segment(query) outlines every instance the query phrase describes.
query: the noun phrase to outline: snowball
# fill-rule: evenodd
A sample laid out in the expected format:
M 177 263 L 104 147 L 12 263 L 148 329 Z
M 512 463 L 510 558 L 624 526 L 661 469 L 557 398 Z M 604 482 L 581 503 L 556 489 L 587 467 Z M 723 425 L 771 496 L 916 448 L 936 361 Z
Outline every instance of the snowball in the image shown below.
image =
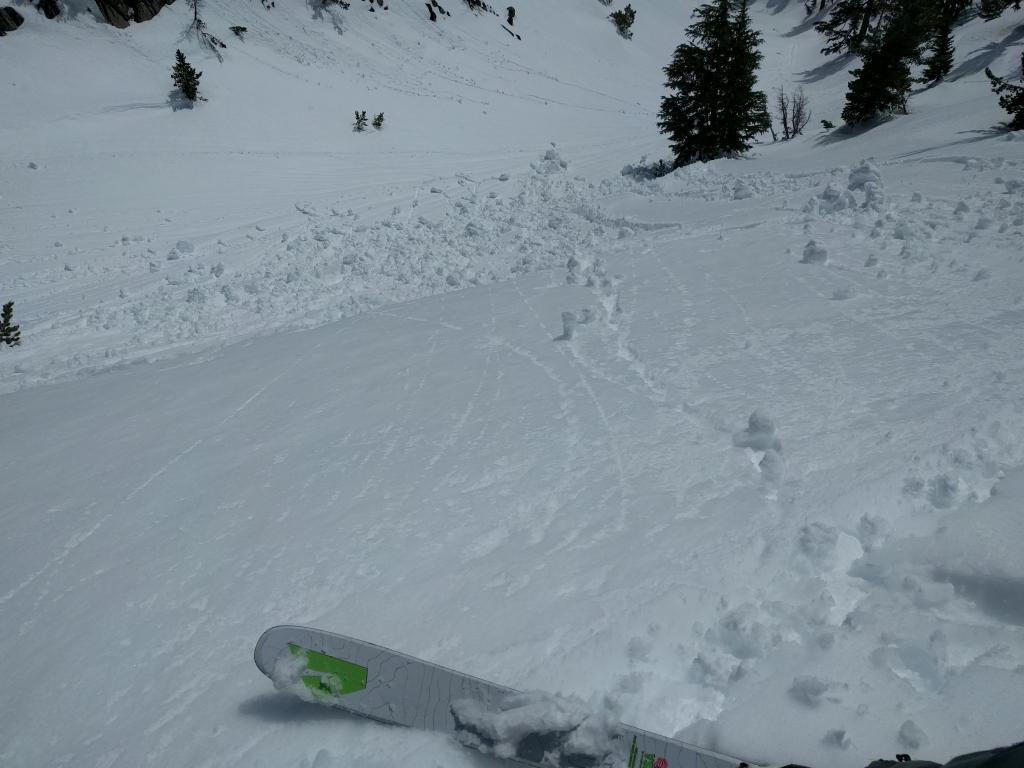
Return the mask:
M 776 450 L 770 448 L 765 453 L 758 465 L 763 477 L 770 482 L 779 483 L 784 479 L 785 473 L 785 463 L 781 454 Z
M 833 729 L 828 731 L 822 739 L 822 743 L 827 746 L 846 750 L 851 746 L 851 742 L 847 734 L 845 729 Z
M 820 202 L 819 209 L 824 213 L 831 213 L 847 209 L 851 209 L 857 207 L 857 201 L 850 191 L 841 189 L 833 183 L 829 182 L 819 195 Z
M 907 720 L 901 725 L 898 736 L 898 743 L 906 748 L 915 750 L 920 748 L 927 743 L 927 737 L 924 731 L 911 720 Z
M 864 207 L 877 211 L 881 211 L 885 203 L 885 196 L 883 188 L 880 184 L 868 181 L 864 185 L 864 189 L 866 197 Z
M 766 451 L 770 449 L 781 452 L 781 443 L 775 434 L 775 426 L 771 417 L 759 411 L 755 410 L 748 418 L 748 424 L 745 430 L 735 433 L 733 437 L 733 442 L 736 447 L 749 448 L 758 451 Z
M 569 311 L 561 312 L 561 316 L 563 327 L 563 332 L 561 336 L 555 338 L 555 341 L 569 341 L 573 339 L 576 325 L 576 317 L 574 312 Z
M 823 696 L 828 691 L 829 685 L 817 677 L 811 676 L 799 676 L 794 679 L 788 691 L 789 695 L 800 703 L 810 707 L 816 707 L 820 705 Z
M 825 264 L 828 259 L 828 253 L 825 247 L 817 245 L 814 240 L 810 240 L 804 247 L 803 256 L 800 263 L 807 264 Z

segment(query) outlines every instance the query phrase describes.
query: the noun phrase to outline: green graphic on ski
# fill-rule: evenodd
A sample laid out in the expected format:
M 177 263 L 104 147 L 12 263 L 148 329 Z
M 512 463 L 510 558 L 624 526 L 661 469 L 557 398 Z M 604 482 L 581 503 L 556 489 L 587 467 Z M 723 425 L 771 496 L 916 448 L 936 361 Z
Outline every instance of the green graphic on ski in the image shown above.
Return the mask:
M 464 745 L 489 754 L 513 755 L 517 761 L 542 768 L 684 768 L 738 768 L 744 761 L 620 723 L 606 722 L 577 703 L 560 697 L 523 693 L 363 641 L 320 630 L 296 626 L 276 626 L 262 633 L 253 654 L 258 668 L 280 687 L 305 699 L 338 708 L 379 722 L 449 734 Z M 532 725 L 529 717 L 541 713 Z

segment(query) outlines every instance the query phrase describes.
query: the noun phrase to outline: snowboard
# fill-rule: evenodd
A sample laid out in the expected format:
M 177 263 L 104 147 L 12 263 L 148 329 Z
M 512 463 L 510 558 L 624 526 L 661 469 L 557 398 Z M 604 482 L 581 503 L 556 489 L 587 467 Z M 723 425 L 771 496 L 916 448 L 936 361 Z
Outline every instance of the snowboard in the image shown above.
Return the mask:
M 310 701 L 332 706 L 378 722 L 448 734 L 465 746 L 540 768 L 739 768 L 750 763 L 621 723 L 604 722 L 577 703 L 560 697 L 524 693 L 367 642 L 313 628 L 286 625 L 269 628 L 257 641 L 254 654 L 256 666 L 279 687 Z

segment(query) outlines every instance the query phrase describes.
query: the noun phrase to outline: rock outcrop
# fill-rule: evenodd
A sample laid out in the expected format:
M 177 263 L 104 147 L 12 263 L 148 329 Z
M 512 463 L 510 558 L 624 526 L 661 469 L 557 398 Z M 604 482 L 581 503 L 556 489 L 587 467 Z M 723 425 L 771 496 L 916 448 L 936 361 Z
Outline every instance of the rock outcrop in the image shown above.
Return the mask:
M 60 15 L 61 10 L 57 0 L 38 0 L 37 5 L 38 9 L 44 14 L 47 19 L 53 19 Z
M 107 21 L 114 26 L 121 28 L 127 27 L 131 21 L 140 22 L 152 19 L 166 5 L 172 4 L 173 0 L 94 0 L 97 6 Z
M 25 20 L 13 7 L 4 7 L 0 9 L 0 36 L 4 36 L 7 32 L 17 30 Z

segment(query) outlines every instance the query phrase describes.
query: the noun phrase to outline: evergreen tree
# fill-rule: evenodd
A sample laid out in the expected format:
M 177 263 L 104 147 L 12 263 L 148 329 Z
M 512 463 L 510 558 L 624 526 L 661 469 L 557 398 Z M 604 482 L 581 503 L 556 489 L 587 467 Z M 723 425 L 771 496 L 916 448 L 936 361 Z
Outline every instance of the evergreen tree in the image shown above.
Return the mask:
M 924 60 L 924 71 L 920 79 L 921 83 L 934 83 L 941 80 L 952 71 L 955 51 L 952 33 L 953 24 L 961 11 L 956 8 L 954 4 L 948 1 L 940 3 L 935 9 L 934 28 L 928 46 L 928 53 Z
M 366 129 L 367 121 L 366 111 L 355 110 L 355 118 L 353 126 L 354 131 L 362 132 Z
M 754 136 L 767 130 L 771 124 L 766 93 L 754 89 L 757 84 L 757 72 L 764 57 L 759 48 L 763 40 L 762 35 L 753 28 L 748 9 L 748 0 L 734 0 L 736 12 L 731 24 L 731 53 L 729 61 L 726 93 L 728 105 L 726 131 L 723 137 L 731 152 L 746 151 L 749 147 L 749 140 Z
M 990 68 L 986 68 L 985 73 L 992 85 L 992 89 L 999 97 L 999 105 L 1010 114 L 1012 119 L 1007 125 L 1011 130 L 1024 130 L 1024 87 L 1012 85 L 1003 78 L 998 77 L 993 74 Z M 1024 52 L 1021 56 L 1022 74 L 1024 72 Z
M 172 71 L 172 76 L 174 84 L 189 101 L 194 102 L 200 99 L 198 95 L 199 81 L 203 72 L 197 72 L 187 61 L 182 51 L 176 50 L 176 62 Z
M 11 301 L 4 304 L 0 313 L 0 343 L 5 343 L 9 346 L 16 346 L 20 345 L 20 326 L 12 323 L 14 301 Z
M 669 94 L 663 97 L 658 124 L 662 132 L 670 135 L 676 165 L 708 160 L 745 151 L 754 135 L 767 129 L 770 124 L 765 93 L 754 90 L 757 69 L 762 57 L 757 48 L 762 38 L 751 26 L 745 0 L 740 0 L 735 17 L 731 16 L 732 4 L 731 0 L 713 0 L 694 11 L 696 19 L 686 31 L 689 41 L 678 46 L 670 63 L 665 69 Z
M 815 24 L 815 29 L 826 37 L 826 45 L 820 50 L 827 55 L 842 53 L 858 53 L 881 18 L 888 11 L 895 0 L 835 0 L 827 18 Z
M 922 46 L 927 32 L 927 21 L 914 7 L 900 9 L 883 28 L 876 29 L 865 43 L 861 68 L 851 71 L 854 76 L 849 85 L 842 117 L 848 124 L 861 123 L 885 114 L 906 113 L 907 100 L 913 83 L 911 65 L 920 63 Z
M 625 9 L 612 12 L 608 17 L 616 27 L 620 35 L 627 39 L 632 39 L 632 33 L 631 28 L 635 20 L 635 11 L 628 3 Z

